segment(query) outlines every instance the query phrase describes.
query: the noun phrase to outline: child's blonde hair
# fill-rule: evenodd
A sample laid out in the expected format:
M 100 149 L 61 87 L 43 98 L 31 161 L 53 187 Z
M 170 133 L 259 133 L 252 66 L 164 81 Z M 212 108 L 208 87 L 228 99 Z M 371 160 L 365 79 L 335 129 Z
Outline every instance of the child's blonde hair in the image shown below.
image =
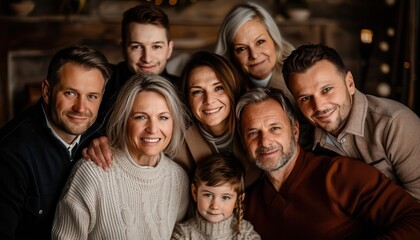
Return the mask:
M 233 185 L 235 192 L 236 190 L 237 196 L 236 213 L 238 222 L 236 228 L 237 234 L 240 234 L 240 230 L 243 216 L 244 185 L 244 169 L 242 165 L 238 159 L 229 153 L 225 153 L 221 154 L 217 154 L 202 160 L 197 163 L 194 179 L 193 177 L 193 183 L 197 189 L 201 182 L 208 186 L 216 187 L 227 183 Z

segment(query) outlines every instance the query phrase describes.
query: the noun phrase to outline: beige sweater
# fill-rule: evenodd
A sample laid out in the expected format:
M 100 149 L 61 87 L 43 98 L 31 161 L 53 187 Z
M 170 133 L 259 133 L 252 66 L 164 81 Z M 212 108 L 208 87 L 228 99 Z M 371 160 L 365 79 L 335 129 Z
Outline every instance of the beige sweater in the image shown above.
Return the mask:
M 74 168 L 62 197 L 58 204 L 52 230 L 52 239 L 113 239 L 154 239 L 158 240 L 170 239 L 175 223 L 181 220 L 185 215 L 188 204 L 189 182 L 187 174 L 180 166 L 162 154 L 158 165 L 153 168 L 140 167 L 124 154 L 115 153 L 112 167 L 107 173 L 90 161 L 80 160 Z
M 183 223 L 178 223 L 175 227 L 174 231 L 171 238 L 173 240 L 259 240 L 261 239 L 258 233 L 254 229 L 251 223 L 245 220 L 242 220 L 241 229 L 239 236 L 235 231 L 236 227 L 237 219 L 236 215 L 232 214 L 232 216 L 218 223 L 212 223 L 205 220 L 200 214 L 196 213 L 195 217 L 192 218 Z

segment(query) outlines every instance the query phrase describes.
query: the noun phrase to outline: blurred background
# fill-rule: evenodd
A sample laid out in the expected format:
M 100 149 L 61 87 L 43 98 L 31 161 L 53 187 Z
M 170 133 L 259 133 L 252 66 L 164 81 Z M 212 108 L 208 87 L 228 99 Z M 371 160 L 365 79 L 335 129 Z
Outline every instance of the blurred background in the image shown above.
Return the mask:
M 236 4 L 246 0 L 152 0 L 134 1 L 112 0 L 0 0 L 0 126 L 40 98 L 40 83 L 46 75 L 49 59 L 58 49 L 74 44 L 84 44 L 102 51 L 113 64 L 122 60 L 120 46 L 120 23 L 123 11 L 141 2 L 150 2 L 162 7 L 169 16 L 175 50 L 172 58 L 168 65 L 168 72 L 179 74 L 188 55 L 198 50 L 213 50 L 220 25 L 228 11 Z M 324 43 L 336 49 L 355 78 L 357 88 L 366 93 L 394 99 L 408 106 L 420 116 L 420 88 L 417 79 L 420 67 L 419 28 L 420 5 L 419 0 L 256 0 L 274 16 L 283 37 L 296 46 L 306 43 Z

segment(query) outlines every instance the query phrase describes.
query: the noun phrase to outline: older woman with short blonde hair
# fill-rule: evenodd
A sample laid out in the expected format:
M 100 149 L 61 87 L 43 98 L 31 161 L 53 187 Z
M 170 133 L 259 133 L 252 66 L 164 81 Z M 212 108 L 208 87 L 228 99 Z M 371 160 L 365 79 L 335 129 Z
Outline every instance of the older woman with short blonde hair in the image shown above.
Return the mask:
M 107 126 L 107 132 L 113 157 L 113 164 L 107 172 L 96 166 L 94 162 L 82 159 L 75 167 L 57 207 L 52 233 L 54 239 L 169 239 L 171 235 L 175 224 L 184 218 L 188 207 L 189 201 L 188 189 L 189 181 L 187 173 L 170 158 L 176 155 L 179 144 L 183 141 L 183 132 L 186 128 L 185 123 L 186 115 L 182 104 L 173 85 L 168 81 L 157 74 L 144 74 L 134 75 L 121 90 L 117 98 Z

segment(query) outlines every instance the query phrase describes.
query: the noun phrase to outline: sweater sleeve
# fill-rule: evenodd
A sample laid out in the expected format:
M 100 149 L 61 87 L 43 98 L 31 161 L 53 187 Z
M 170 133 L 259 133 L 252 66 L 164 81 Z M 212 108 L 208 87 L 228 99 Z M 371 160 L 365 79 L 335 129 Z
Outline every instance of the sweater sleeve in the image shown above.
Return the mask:
M 185 234 L 180 224 L 176 224 L 173 232 L 171 238 L 171 240 L 185 240 L 187 239 Z
M 345 157 L 340 157 L 335 160 L 331 164 L 327 174 L 326 183 L 327 194 L 329 195 L 333 210 L 338 214 L 349 216 L 355 219 L 359 219 L 366 228 L 371 230 L 377 239 L 419 239 L 420 235 L 420 204 L 409 194 L 402 188 L 391 180 L 387 178 L 374 168 L 362 162 Z
M 420 153 L 420 148 L 418 147 L 420 143 L 420 118 L 414 113 L 404 107 L 394 116 L 392 120 L 388 121 L 387 125 L 384 129 L 384 145 L 388 159 L 390 159 L 391 163 L 399 182 L 400 182 L 401 186 L 420 202 L 420 163 L 419 159 Z
M 101 170 L 96 167 L 93 162 L 82 159 L 78 161 L 73 169 L 63 193 L 62 197 L 58 203 L 53 224 L 52 233 L 52 239 L 87 239 L 89 233 L 95 225 L 96 219 L 95 206 L 98 200 L 98 196 L 97 189 L 99 185 L 100 173 Z
M 8 152 L 2 149 L 0 151 L 0 209 L 0 239 L 14 239 L 25 204 L 25 192 L 27 191 L 30 180 L 27 169 L 21 160 L 15 157 L 13 152 Z
M 249 240 L 261 240 L 261 238 L 259 234 L 254 230 L 253 226 L 249 221 L 243 220 L 242 225 L 241 235 L 244 236 L 240 239 Z
M 179 177 L 177 178 L 176 178 L 178 191 L 180 194 L 180 204 L 178 210 L 177 218 L 176 221 L 177 223 L 181 221 L 186 220 L 185 219 L 190 202 L 189 191 L 190 187 L 189 178 L 185 170 L 180 166 L 174 163 L 173 167 L 175 168 L 176 166 L 178 173 Z

